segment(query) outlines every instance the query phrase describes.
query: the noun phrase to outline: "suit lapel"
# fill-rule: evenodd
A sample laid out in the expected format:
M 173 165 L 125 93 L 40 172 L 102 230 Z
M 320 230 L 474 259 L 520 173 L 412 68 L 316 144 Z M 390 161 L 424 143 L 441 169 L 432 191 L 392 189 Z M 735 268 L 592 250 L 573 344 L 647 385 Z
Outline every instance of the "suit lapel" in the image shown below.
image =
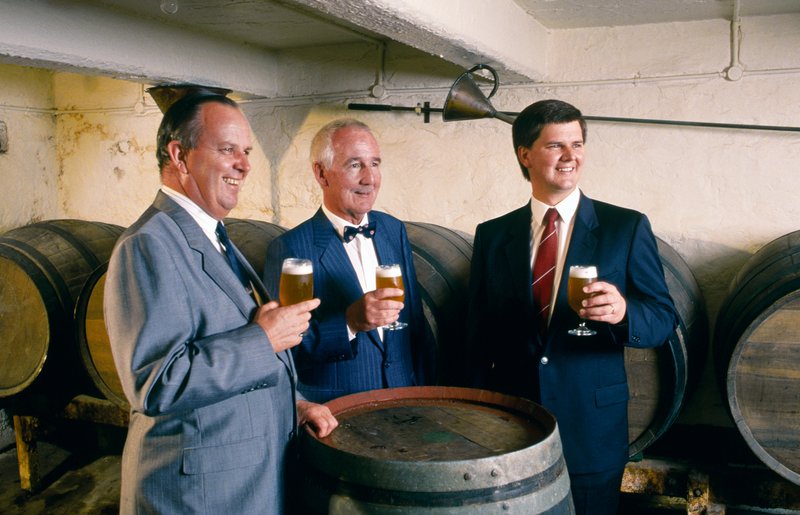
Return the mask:
M 597 232 L 598 224 L 593 201 L 582 194 L 575 215 L 575 219 L 559 286 L 554 314 L 551 326 L 556 328 L 561 321 L 560 313 L 571 313 L 567 298 L 567 287 L 570 266 L 579 265 L 597 265 L 593 262 L 598 239 Z
M 401 255 L 399 246 L 393 243 L 400 241 L 400 234 L 391 232 L 389 228 L 384 222 L 383 218 L 377 216 L 373 213 L 371 215 L 376 223 L 376 232 L 373 241 L 379 264 L 391 264 L 395 263 L 400 264 L 403 268 L 403 256 Z
M 510 271 L 514 296 L 522 303 L 529 307 L 529 312 L 533 311 L 533 303 L 531 290 L 532 274 L 530 263 L 530 240 L 531 212 L 530 203 L 516 211 L 512 222 L 508 227 L 507 241 L 505 242 L 504 249 L 507 269 Z
M 172 218 L 183 233 L 189 247 L 198 254 L 202 269 L 211 280 L 216 283 L 231 300 L 235 303 L 242 314 L 249 319 L 254 304 L 252 299 L 242 287 L 238 278 L 220 252 L 216 249 L 197 223 L 190 214 L 167 196 L 160 190 L 153 204 L 159 209 Z M 246 262 L 242 255 L 238 253 L 241 258 Z M 248 264 L 246 268 L 252 269 Z
M 319 258 L 320 264 L 323 268 L 322 272 L 333 279 L 331 283 L 339 286 L 343 291 L 344 295 L 349 302 L 353 302 L 363 295 L 354 269 L 341 241 L 330 222 L 320 208 L 312 219 L 313 227 L 313 239 Z

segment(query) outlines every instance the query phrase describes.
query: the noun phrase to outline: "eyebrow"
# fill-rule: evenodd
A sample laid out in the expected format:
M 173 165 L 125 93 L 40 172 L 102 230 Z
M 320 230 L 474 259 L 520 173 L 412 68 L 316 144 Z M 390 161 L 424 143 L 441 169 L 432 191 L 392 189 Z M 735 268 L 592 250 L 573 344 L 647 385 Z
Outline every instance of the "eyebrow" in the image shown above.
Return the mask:
M 374 162 L 376 161 L 380 163 L 383 161 L 380 157 L 373 157 L 365 159 L 363 159 L 360 157 L 352 157 L 345 160 L 344 164 L 345 166 L 353 163 L 354 162 L 366 161 L 370 162 Z

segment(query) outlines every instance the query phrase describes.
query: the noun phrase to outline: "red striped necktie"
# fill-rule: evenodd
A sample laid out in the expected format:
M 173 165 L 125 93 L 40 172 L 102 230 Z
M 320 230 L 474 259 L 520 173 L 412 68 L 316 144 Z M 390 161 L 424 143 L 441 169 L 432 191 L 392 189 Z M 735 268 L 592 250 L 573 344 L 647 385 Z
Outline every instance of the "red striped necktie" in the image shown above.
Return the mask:
M 533 268 L 533 278 L 532 291 L 536 311 L 541 321 L 540 330 L 541 334 L 546 330 L 548 323 L 556 266 L 556 261 L 558 246 L 558 236 L 555 223 L 558 217 L 557 209 L 551 208 L 546 213 L 544 219 L 545 227 L 537 251 Z

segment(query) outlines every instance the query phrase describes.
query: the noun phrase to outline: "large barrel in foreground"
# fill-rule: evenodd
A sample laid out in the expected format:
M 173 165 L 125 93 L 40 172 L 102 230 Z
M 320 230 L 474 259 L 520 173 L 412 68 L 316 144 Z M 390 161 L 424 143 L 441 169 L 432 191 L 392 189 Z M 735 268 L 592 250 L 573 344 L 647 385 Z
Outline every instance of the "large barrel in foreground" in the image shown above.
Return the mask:
M 629 417 L 629 453 L 632 457 L 643 451 L 663 435 L 676 419 L 689 396 L 696 387 L 701 376 L 708 347 L 708 326 L 704 300 L 695 279 L 687 264 L 666 242 L 657 238 L 658 250 L 668 288 L 679 315 L 679 324 L 666 343 L 660 347 L 645 349 L 625 348 L 625 357 L 630 396 L 628 413 Z
M 365 392 L 342 397 L 326 403 L 341 424 L 330 436 L 319 440 L 310 430 L 304 433 L 301 443 L 304 483 L 302 497 L 306 512 L 338 514 L 413 514 L 534 513 L 565 514 L 574 513 L 568 476 L 556 421 L 543 407 L 524 399 L 482 390 L 441 387 L 408 387 Z
M 743 438 L 754 453 L 768 467 L 793 483 L 800 485 L 800 354 L 800 230 L 778 238 L 764 246 L 748 260 L 732 282 L 717 319 L 713 352 L 717 377 L 726 396 L 730 414 Z
M 75 303 L 85 281 L 96 268 L 107 262 L 122 228 L 111 224 L 77 220 L 51 220 L 24 226 L 7 232 L 0 237 L 0 275 L 3 279 L 3 286 L 0 290 L 0 332 L 3 336 L 0 342 L 0 397 L 13 396 L 35 386 L 33 392 L 48 400 L 67 396 L 82 389 L 82 373 L 72 329 Z

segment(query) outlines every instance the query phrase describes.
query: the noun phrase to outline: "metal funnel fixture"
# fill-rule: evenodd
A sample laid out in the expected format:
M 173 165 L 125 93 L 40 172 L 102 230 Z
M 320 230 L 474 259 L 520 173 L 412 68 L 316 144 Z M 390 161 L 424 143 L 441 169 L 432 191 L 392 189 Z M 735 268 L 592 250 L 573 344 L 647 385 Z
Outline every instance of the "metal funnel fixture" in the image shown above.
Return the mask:
M 512 125 L 516 117 L 496 110 L 488 100 L 496 93 L 499 85 L 498 76 L 495 70 L 488 65 L 478 64 L 457 78 L 449 92 L 443 108 L 442 115 L 444 121 L 455 121 L 488 118 L 496 118 Z M 472 78 L 472 73 L 481 69 L 487 70 L 492 74 L 494 81 L 493 87 L 489 95 L 486 97 Z
M 193 84 L 177 84 L 175 85 L 162 85 L 151 87 L 146 90 L 154 100 L 162 113 L 164 113 L 176 102 L 188 94 L 196 92 L 203 91 L 224 96 L 232 92 L 231 90 L 222 88 L 211 87 Z

